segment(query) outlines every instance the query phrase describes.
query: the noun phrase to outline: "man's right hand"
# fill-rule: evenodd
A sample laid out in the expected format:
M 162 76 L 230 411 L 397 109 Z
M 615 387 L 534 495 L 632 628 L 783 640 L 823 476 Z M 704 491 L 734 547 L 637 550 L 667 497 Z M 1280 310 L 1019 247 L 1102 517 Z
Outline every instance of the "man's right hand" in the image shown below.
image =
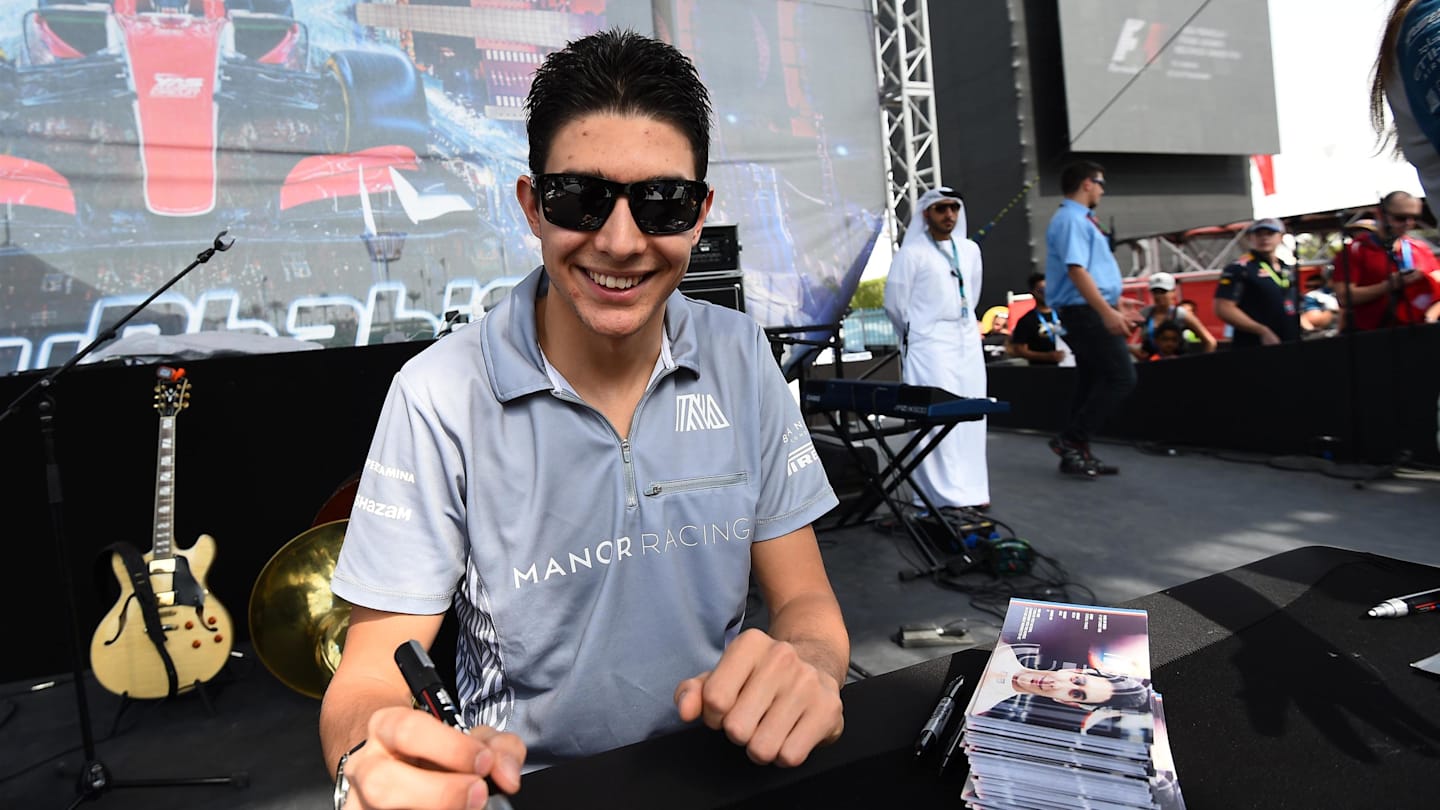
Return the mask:
M 1049 353 L 1051 361 L 1057 364 L 1063 362 L 1067 356 L 1067 352 L 1063 350 L 1056 350 Z
M 1260 334 L 1261 345 L 1277 345 L 1281 343 L 1280 339 L 1272 330 L 1267 327 L 1262 327 Z
M 351 788 L 345 810 L 377 810 L 381 808 L 483 808 L 491 792 L 486 777 L 501 791 L 514 794 L 519 788 L 526 747 L 518 736 L 484 727 L 473 728 L 468 734 L 445 724 L 425 712 L 399 707 L 379 709 L 369 718 L 367 743 L 348 759 L 344 769 Z
M 1123 337 L 1128 336 L 1134 327 L 1134 323 L 1117 309 L 1110 307 L 1100 314 L 1106 329 L 1112 334 Z

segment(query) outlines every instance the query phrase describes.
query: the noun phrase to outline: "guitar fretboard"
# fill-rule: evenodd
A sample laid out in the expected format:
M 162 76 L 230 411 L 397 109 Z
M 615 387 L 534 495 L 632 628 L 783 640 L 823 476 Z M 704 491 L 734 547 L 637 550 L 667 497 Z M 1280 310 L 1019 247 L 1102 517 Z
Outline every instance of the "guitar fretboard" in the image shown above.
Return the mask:
M 176 416 L 161 416 L 158 442 L 152 551 L 153 559 L 158 560 L 172 557 L 175 468 L 175 430 Z

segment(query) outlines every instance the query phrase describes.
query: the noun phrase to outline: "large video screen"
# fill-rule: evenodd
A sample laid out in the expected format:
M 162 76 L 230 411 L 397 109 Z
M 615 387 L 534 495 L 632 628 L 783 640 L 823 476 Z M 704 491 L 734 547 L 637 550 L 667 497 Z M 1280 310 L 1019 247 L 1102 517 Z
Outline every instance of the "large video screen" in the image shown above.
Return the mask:
M 748 311 L 766 327 L 837 320 L 852 293 L 881 223 L 885 192 L 867 1 L 755 0 L 702 4 L 677 0 L 414 0 L 408 3 L 329 0 L 25 0 L 0 5 L 0 374 L 61 364 L 208 247 L 223 228 L 236 243 L 175 285 L 126 328 L 154 333 L 240 332 L 344 346 L 433 337 L 448 310 L 483 311 L 540 262 L 538 246 L 514 200 L 515 179 L 528 170 L 523 104 L 535 66 L 568 41 L 606 27 L 625 26 L 669 40 L 694 57 L 712 92 L 716 114 L 709 177 L 717 196 L 710 223 L 738 225 Z M 836 49 L 860 56 L 834 61 Z
M 1268 5 L 1250 0 L 1213 0 L 1187 25 L 1182 26 L 1202 3 L 1170 0 L 1058 0 L 1069 131 L 1074 151 L 1185 154 L 1272 154 L 1279 151 Z

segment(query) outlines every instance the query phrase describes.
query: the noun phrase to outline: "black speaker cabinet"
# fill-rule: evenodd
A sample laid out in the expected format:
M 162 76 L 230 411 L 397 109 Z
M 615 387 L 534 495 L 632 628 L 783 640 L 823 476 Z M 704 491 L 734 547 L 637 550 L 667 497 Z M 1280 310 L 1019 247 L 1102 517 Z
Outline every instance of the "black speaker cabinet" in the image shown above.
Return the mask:
M 741 247 L 738 240 L 738 226 L 733 225 L 703 226 L 700 238 L 692 249 L 689 268 L 693 272 L 735 271 L 740 269 L 739 254 Z
M 710 302 L 743 312 L 746 310 L 743 286 L 743 275 L 741 271 L 697 272 L 693 265 L 679 285 L 680 292 L 689 297 Z

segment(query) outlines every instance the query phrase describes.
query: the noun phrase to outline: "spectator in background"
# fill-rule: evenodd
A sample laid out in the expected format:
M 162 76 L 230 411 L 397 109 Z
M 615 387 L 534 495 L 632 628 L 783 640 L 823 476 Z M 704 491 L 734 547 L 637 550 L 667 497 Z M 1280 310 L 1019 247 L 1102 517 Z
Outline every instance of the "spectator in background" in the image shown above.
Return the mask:
M 1181 356 L 1184 341 L 1182 328 L 1178 323 L 1172 320 L 1167 320 L 1156 326 L 1149 340 L 1154 345 L 1155 349 L 1146 359 L 1152 362 Z
M 1427 244 L 1408 235 L 1422 213 L 1422 201 L 1405 192 L 1395 190 L 1381 200 L 1377 230 L 1350 228 L 1350 237 L 1335 258 L 1333 280 L 1339 304 L 1346 312 L 1345 329 L 1366 330 L 1435 320 L 1440 313 L 1440 264 Z
M 1307 339 L 1333 336 L 1338 333 L 1342 321 L 1338 299 L 1328 287 L 1324 273 L 1315 273 L 1305 278 L 1305 292 L 1300 305 L 1300 322 L 1303 338 Z
M 1244 233 L 1251 249 L 1224 269 L 1215 291 L 1215 313 L 1234 329 L 1232 344 L 1235 348 L 1271 345 L 1300 339 L 1295 298 L 1295 275 L 1293 267 L 1285 265 L 1275 254 L 1285 227 L 1278 219 L 1260 219 L 1248 226 Z
M 1155 339 L 1159 325 L 1172 321 L 1181 329 L 1182 341 L 1185 331 L 1195 334 L 1200 351 L 1207 353 L 1215 350 L 1217 341 L 1200 320 L 1189 311 L 1179 305 L 1177 301 L 1176 280 L 1172 274 L 1165 272 L 1156 272 L 1149 276 L 1149 286 L 1153 304 L 1140 310 L 1142 342 L 1136 349 L 1137 359 L 1149 359 L 1158 352 Z
M 1006 347 L 1009 334 L 1008 322 L 1009 314 L 1008 307 L 996 306 L 988 309 L 982 319 L 981 325 L 982 337 L 982 347 L 985 354 L 985 362 L 990 363 L 1005 360 L 1007 356 Z
M 980 298 L 983 266 L 979 245 L 967 238 L 966 212 L 960 194 L 947 186 L 926 191 L 915 204 L 914 212 L 885 282 L 884 307 L 900 339 L 902 354 L 902 383 L 936 386 L 960 397 L 986 397 L 987 379 L 979 325 L 973 308 Z M 986 420 L 959 423 L 913 472 L 916 485 L 937 508 L 982 506 L 990 504 L 986 455 Z
M 1137 380 L 1132 357 L 1125 342 L 1137 323 L 1119 309 L 1122 278 L 1108 239 L 1093 211 L 1106 192 L 1104 167 L 1089 161 L 1074 161 L 1062 170 L 1061 187 L 1064 198 L 1046 230 L 1046 280 L 1049 297 L 1065 325 L 1067 343 L 1075 354 L 1078 371 L 1068 424 L 1048 445 L 1060 458 L 1060 472 L 1090 478 L 1119 471 L 1101 461 L 1090 452 L 1090 440 L 1116 408 L 1133 390 Z
M 1010 356 L 1027 360 L 1031 365 L 1074 366 L 1074 361 L 1063 340 L 1064 330 L 1058 315 L 1048 304 L 1046 298 L 1046 278 L 1044 273 L 1035 272 L 1028 277 L 1029 290 L 1035 306 L 1019 319 L 1009 337 L 1006 348 Z

